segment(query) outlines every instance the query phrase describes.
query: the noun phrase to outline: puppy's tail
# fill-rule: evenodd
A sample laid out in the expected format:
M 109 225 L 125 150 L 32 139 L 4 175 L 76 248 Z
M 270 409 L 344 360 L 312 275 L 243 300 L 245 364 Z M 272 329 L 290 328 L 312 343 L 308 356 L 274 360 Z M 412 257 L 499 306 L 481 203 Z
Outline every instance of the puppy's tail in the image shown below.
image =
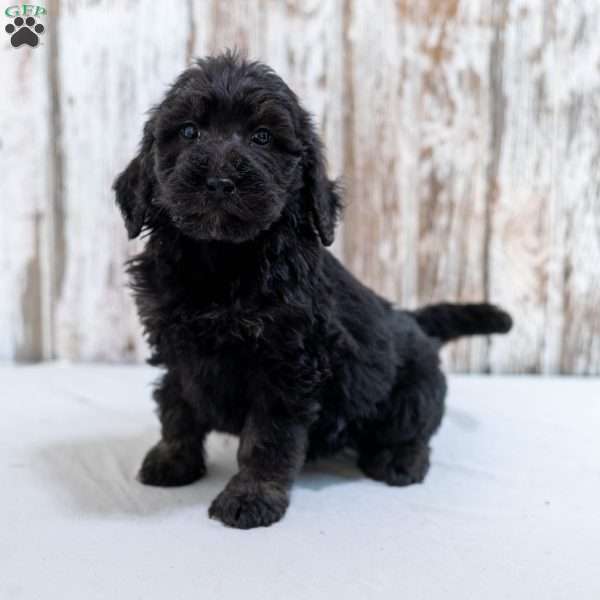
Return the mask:
M 436 338 L 444 343 L 463 336 L 482 335 L 497 333 L 507 333 L 512 328 L 513 320 L 508 313 L 493 305 L 485 303 L 475 304 L 458 304 L 442 303 L 423 307 L 412 313 L 420 326 L 428 336 Z

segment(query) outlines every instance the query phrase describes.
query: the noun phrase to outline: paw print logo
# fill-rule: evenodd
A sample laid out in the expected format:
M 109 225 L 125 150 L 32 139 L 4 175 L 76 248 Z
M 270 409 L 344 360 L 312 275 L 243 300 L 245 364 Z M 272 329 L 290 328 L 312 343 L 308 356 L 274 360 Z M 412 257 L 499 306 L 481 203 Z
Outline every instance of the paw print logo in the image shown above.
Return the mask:
M 14 19 L 12 24 L 6 25 L 5 30 L 11 36 L 10 40 L 13 47 L 18 47 L 24 44 L 34 47 L 38 45 L 39 39 L 39 34 L 43 33 L 45 29 L 43 25 L 36 22 L 34 18 L 30 16 L 25 19 L 19 16 Z

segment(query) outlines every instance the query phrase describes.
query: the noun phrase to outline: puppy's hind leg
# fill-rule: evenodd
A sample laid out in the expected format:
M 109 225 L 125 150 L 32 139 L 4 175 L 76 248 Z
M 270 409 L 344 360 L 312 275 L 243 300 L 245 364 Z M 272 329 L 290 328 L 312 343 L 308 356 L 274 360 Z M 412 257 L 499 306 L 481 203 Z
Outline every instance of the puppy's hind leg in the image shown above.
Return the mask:
M 153 394 L 158 406 L 158 412 L 162 427 L 162 439 L 148 451 L 140 469 L 138 477 L 141 482 L 148 485 L 169 487 L 187 485 L 203 477 L 206 471 L 203 452 L 204 439 L 209 429 L 198 422 L 197 418 L 191 406 L 184 400 L 179 380 L 174 373 L 168 372 Z
M 444 400 L 446 389 L 445 379 L 438 367 L 426 374 L 412 373 L 404 380 L 399 380 L 393 390 L 390 405 L 380 419 L 371 423 L 359 445 L 358 465 L 367 476 L 394 486 L 403 486 L 422 482 L 428 472 L 430 451 L 429 440 L 439 425 L 443 414 Z
M 413 440 L 413 441 L 388 447 L 378 447 L 361 451 L 358 464 L 365 474 L 373 479 L 384 482 L 393 486 L 404 486 L 423 482 L 429 468 L 429 458 L 430 450 L 427 442 L 423 440 Z

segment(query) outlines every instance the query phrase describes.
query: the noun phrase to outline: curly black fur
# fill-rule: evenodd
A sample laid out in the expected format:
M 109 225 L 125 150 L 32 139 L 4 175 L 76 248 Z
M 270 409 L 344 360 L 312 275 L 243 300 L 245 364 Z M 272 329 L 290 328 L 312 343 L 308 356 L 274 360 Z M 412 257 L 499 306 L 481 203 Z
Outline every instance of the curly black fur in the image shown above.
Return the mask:
M 187 484 L 204 476 L 203 441 L 212 429 L 240 435 L 239 471 L 213 503 L 208 513 L 226 524 L 244 529 L 279 521 L 288 506 L 290 486 L 305 460 L 353 447 L 358 454 L 358 464 L 369 477 L 399 486 L 423 481 L 429 465 L 429 440 L 442 420 L 446 384 L 437 357 L 442 342 L 463 335 L 509 331 L 511 317 L 491 305 L 440 305 L 411 312 L 399 310 L 360 283 L 323 246 L 331 244 L 341 205 L 337 186 L 327 178 L 321 144 L 310 118 L 293 93 L 273 71 L 259 63 L 247 62 L 230 53 L 199 61 L 179 77 L 160 104 L 153 109 L 145 128 L 139 153 L 115 182 L 116 195 L 131 238 L 147 230 L 148 245 L 131 263 L 130 270 L 139 313 L 153 352 L 152 363 L 166 366 L 166 374 L 155 391 L 163 437 L 144 459 L 139 478 L 146 484 L 167 486 Z M 209 180 L 227 180 L 227 189 L 216 188 Z

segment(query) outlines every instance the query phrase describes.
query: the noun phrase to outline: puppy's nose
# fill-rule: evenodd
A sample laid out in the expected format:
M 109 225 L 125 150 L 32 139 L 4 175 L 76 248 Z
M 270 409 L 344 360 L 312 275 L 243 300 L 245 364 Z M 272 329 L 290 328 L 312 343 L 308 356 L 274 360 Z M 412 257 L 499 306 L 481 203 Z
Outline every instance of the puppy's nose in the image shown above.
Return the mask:
M 225 178 L 209 177 L 206 181 L 206 185 L 209 192 L 213 193 L 222 194 L 229 194 L 233 193 L 235 189 L 235 185 L 233 181 L 229 178 Z

